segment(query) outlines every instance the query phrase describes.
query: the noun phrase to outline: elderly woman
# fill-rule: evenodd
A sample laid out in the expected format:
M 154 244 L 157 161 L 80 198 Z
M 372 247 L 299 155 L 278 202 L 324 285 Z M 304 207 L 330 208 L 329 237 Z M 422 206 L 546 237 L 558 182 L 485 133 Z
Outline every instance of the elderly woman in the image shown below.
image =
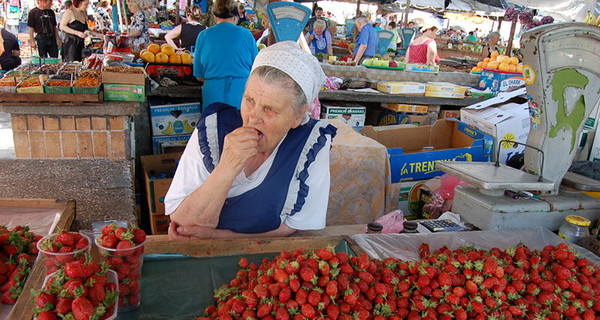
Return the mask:
M 132 46 L 134 50 L 140 50 L 146 46 L 150 42 L 149 27 L 149 20 L 144 10 L 142 10 L 142 0 L 126 0 L 129 8 L 133 14 L 128 30 L 128 35 Z
M 108 10 L 110 10 L 109 5 L 109 1 L 103 0 L 98 2 L 95 12 L 94 18 L 96 23 L 96 30 L 104 33 L 113 30 L 112 23 L 112 17 Z
M 488 43 L 483 47 L 482 54 L 482 59 L 491 57 L 491 53 L 495 51 L 498 51 L 497 45 L 499 41 L 500 37 L 500 33 L 495 31 L 489 34 L 489 38 Z
M 325 122 L 308 118 L 307 113 L 308 103 L 313 101 L 325 80 L 325 76 L 316 59 L 290 40 L 272 45 L 262 50 L 255 60 L 244 94 L 241 110 L 219 103 L 210 105 L 203 113 L 179 163 L 175 176 L 165 199 L 166 212 L 172 217 L 169 233 L 171 239 L 248 237 L 253 236 L 287 236 L 298 230 L 323 229 L 325 225 L 330 180 L 329 169 L 329 149 L 336 130 Z
M 323 53 L 327 54 L 332 55 L 332 37 L 328 30 L 326 30 L 327 25 L 324 20 L 316 20 L 313 25 L 313 31 L 308 32 L 306 35 L 306 40 L 312 53 Z
M 65 34 L 65 38 L 66 40 L 63 47 L 63 59 L 66 61 L 82 61 L 83 59 L 84 42 L 85 38 L 89 33 L 87 22 L 87 11 L 89 4 L 89 0 L 73 0 L 73 6 L 66 10 L 61 19 L 59 27 Z
M 187 50 L 191 52 L 191 47 L 195 45 L 198 34 L 207 28 L 199 22 L 203 14 L 200 6 L 194 5 L 190 5 L 186 10 L 187 21 L 179 25 L 170 31 L 164 36 L 167 43 L 177 50 Z M 175 45 L 174 39 L 179 39 L 180 45 Z
M 205 79 L 202 90 L 203 109 L 215 102 L 222 102 L 233 106 L 239 109 L 241 103 L 245 85 L 258 50 L 254 38 L 248 29 L 236 25 L 237 6 L 233 0 L 216 0 L 213 7 L 213 13 L 216 24 L 200 33 L 197 38 L 195 47 L 193 72 L 195 77 Z
M 437 64 L 440 60 L 440 59 L 437 53 L 437 45 L 435 41 L 437 34 L 437 27 L 432 25 L 422 27 L 422 35 L 414 40 L 410 45 L 406 53 L 407 63 L 415 63 L 433 65 Z

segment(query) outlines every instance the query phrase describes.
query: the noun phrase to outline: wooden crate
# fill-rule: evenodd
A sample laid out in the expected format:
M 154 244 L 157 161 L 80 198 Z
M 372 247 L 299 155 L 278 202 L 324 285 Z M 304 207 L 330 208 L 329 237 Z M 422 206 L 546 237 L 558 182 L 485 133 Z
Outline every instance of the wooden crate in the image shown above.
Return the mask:
M 0 199 L 0 207 L 44 208 L 57 209 L 61 212 L 55 227 L 48 231 L 53 233 L 60 229 L 69 229 L 75 217 L 75 203 L 71 201 L 62 201 L 42 199 Z M 46 271 L 44 265 L 40 261 L 36 261 L 25 284 L 22 292 L 16 303 L 6 318 L 8 320 L 14 320 L 31 319 L 33 316 L 33 307 L 32 302 L 34 297 L 31 293 L 31 289 L 37 290 L 41 288 L 44 279 L 46 275 Z M 1 309 L 8 308 L 4 304 Z M 0 224 L 7 222 L 0 220 Z M 41 255 L 38 255 L 38 260 L 40 260 Z
M 94 94 L 81 94 L 59 93 L 0 93 L 0 102 L 5 103 L 3 104 L 9 103 L 12 105 L 38 105 L 42 103 L 46 103 L 52 105 L 62 105 L 87 104 L 96 104 L 103 101 L 103 96 L 101 91 Z

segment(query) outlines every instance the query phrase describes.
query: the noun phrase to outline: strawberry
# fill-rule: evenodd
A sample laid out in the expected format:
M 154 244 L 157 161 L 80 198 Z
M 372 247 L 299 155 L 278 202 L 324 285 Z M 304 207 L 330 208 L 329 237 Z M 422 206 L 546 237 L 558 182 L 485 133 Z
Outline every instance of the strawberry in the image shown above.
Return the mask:
M 119 242 L 116 247 L 117 251 L 118 254 L 122 256 L 128 256 L 133 254 L 134 252 L 134 250 L 128 250 L 135 246 L 133 244 L 130 240 L 123 240 Z
M 248 268 L 249 263 L 247 259 L 248 258 L 241 257 L 238 263 L 238 264 L 240 267 L 240 268 L 244 269 Z
M 35 300 L 35 303 L 37 307 L 41 309 L 45 309 L 49 310 L 53 309 L 56 302 L 56 297 L 53 295 L 47 292 L 41 291 L 37 296 Z
M 104 226 L 101 230 L 102 235 L 114 234 L 114 230 L 116 229 L 117 225 L 114 223 L 110 224 L 108 224 Z
M 276 311 L 275 320 L 289 320 L 290 316 L 290 315 L 286 309 L 287 308 L 283 307 L 280 306 Z
M 94 308 L 91 302 L 87 299 L 83 297 L 78 297 L 73 300 L 71 307 L 74 316 L 76 320 L 89 320 L 94 313 Z
M 293 261 L 291 262 L 286 264 L 285 269 L 286 272 L 290 275 L 298 273 L 300 266 L 298 262 L 297 261 Z
M 309 282 L 314 281 L 317 279 L 316 275 L 315 270 L 309 267 L 302 267 L 299 271 L 300 276 L 303 281 Z
M 0 303 L 5 304 L 11 305 L 15 304 L 18 297 L 18 294 L 15 293 L 10 291 L 5 291 L 0 298 Z
M 55 241 L 63 245 L 64 246 L 74 247 L 76 243 L 75 238 L 71 232 L 66 231 L 62 230 L 56 237 Z
M 315 315 L 315 311 L 312 305 L 310 304 L 303 304 L 301 307 L 301 314 L 309 319 L 314 319 Z
M 65 266 L 65 274 L 67 277 L 74 278 L 86 278 L 90 276 L 95 272 L 89 264 L 83 264 L 83 263 L 79 261 L 74 261 L 76 262 L 67 263 Z
M 319 292 L 315 291 L 311 291 L 308 296 L 308 303 L 314 306 L 317 306 L 321 300 L 321 295 Z
M 87 238 L 83 238 L 83 237 L 77 241 L 75 247 L 78 250 L 85 249 L 89 244 L 89 242 Z
M 72 302 L 74 299 L 73 298 L 59 297 L 56 305 L 55 312 L 59 315 L 65 315 L 71 311 L 71 306 Z
M 144 230 L 137 228 L 136 228 L 132 230 L 133 236 L 132 241 L 137 245 L 143 243 L 146 239 L 146 234 Z
M 56 314 L 54 312 L 50 311 L 45 311 L 38 314 L 37 315 L 37 319 L 40 320 L 56 320 L 57 318 Z
M 99 244 L 100 243 L 103 247 L 110 248 L 116 248 L 116 247 L 119 242 L 118 238 L 112 233 L 104 235 L 100 238 Z

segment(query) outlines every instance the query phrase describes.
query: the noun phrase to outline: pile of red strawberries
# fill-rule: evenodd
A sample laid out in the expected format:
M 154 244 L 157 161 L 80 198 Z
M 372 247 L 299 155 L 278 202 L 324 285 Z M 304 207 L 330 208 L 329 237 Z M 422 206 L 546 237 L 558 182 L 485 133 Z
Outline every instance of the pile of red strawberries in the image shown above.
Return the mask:
M 453 250 L 443 247 L 431 253 L 427 244 L 420 247 L 422 261 L 408 262 L 391 258 L 385 260 L 369 259 L 366 254 L 350 258 L 343 252 L 334 253 L 332 249 L 284 251 L 272 260 L 264 259 L 260 265 L 250 264 L 244 257 L 240 261 L 240 268 L 235 278 L 214 292 L 216 304 L 206 308 L 204 316 L 197 319 L 262 319 L 275 320 L 302 319 L 351 320 L 446 319 L 600 319 L 600 270 L 586 259 L 578 258 L 576 253 L 566 245 L 548 246 L 541 251 L 531 251 L 525 244 L 503 250 L 497 248 L 487 251 L 466 247 Z
M 140 299 L 140 291 L 141 267 L 143 260 L 144 246 L 139 246 L 146 241 L 146 234 L 143 230 L 136 227 L 130 227 L 128 228 L 120 227 L 115 224 L 110 224 L 102 228 L 102 233 L 101 237 L 97 239 L 98 244 L 106 248 L 115 250 L 106 250 L 101 248 L 101 256 L 110 268 L 117 273 L 119 281 L 119 289 L 120 293 L 119 302 L 119 308 L 139 305 Z
M 80 233 L 63 230 L 57 234 L 40 240 L 38 247 L 47 258 L 44 262 L 48 275 L 56 271 L 66 263 L 77 260 L 84 261 L 87 253 L 85 249 L 89 247 L 89 240 L 80 234 Z
M 15 304 L 22 290 L 31 269 L 32 263 L 36 259 L 38 252 L 36 244 L 43 237 L 30 232 L 28 226 L 19 226 L 9 229 L 4 226 L 0 226 L 0 291 L 2 294 L 0 301 L 3 304 Z
M 36 293 L 34 312 L 39 320 L 72 319 L 81 320 L 106 319 L 114 315 L 114 305 L 118 296 L 118 290 L 116 282 L 107 281 L 108 267 L 95 262 L 81 261 L 74 261 L 68 263 L 53 274 L 43 288 Z

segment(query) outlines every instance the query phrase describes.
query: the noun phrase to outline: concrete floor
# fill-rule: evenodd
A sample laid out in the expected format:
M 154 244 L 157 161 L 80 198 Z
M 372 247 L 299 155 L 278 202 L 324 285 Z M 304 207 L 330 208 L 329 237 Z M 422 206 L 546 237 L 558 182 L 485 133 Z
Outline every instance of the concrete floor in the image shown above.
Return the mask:
M 6 113 L 0 112 L 0 159 L 8 159 L 15 158 L 14 144 L 11 126 L 11 119 L 10 114 Z

